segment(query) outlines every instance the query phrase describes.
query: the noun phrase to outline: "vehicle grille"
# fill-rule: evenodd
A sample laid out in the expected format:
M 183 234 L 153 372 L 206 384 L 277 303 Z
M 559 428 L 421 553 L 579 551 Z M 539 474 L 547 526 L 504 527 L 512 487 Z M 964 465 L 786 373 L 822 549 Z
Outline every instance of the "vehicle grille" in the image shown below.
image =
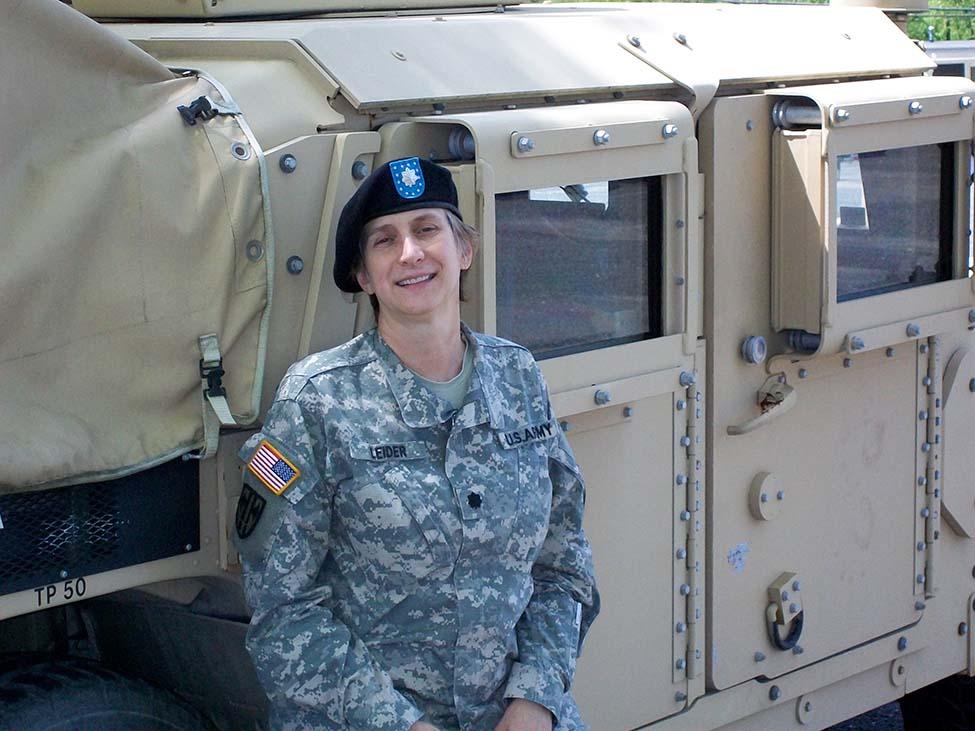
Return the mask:
M 100 572 L 192 551 L 199 548 L 199 485 L 197 463 L 174 460 L 149 470 L 115 480 L 0 496 L 0 595 Z

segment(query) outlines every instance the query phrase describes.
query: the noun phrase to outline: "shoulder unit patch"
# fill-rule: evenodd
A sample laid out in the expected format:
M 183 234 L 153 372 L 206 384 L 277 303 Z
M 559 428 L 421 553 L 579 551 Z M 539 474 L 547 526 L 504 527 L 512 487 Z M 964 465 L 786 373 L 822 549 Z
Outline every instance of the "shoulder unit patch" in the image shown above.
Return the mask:
M 300 476 L 302 472 L 265 439 L 259 445 L 247 463 L 247 468 L 275 495 L 282 495 Z

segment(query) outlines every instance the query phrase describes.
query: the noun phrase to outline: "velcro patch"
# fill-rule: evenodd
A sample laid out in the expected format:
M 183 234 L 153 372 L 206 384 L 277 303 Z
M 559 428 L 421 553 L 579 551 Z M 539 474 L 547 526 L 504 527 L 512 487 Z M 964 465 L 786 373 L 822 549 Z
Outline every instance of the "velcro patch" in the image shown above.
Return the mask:
M 549 421 L 538 424 L 521 428 L 517 430 L 508 432 L 498 432 L 498 437 L 502 447 L 508 449 L 515 448 L 528 443 L 549 439 L 556 436 L 558 427 L 554 421 Z
M 263 440 L 259 445 L 247 464 L 248 469 L 273 493 L 280 496 L 300 477 L 301 471 L 266 440 Z
M 262 497 L 248 484 L 244 482 L 243 489 L 238 500 L 235 519 L 235 526 L 238 537 L 242 539 L 248 538 L 254 531 L 264 511 L 266 500 Z
M 374 461 L 388 461 L 413 460 L 427 458 L 431 453 L 425 441 L 413 441 L 402 443 L 374 444 L 358 444 L 351 447 L 350 452 L 354 459 Z

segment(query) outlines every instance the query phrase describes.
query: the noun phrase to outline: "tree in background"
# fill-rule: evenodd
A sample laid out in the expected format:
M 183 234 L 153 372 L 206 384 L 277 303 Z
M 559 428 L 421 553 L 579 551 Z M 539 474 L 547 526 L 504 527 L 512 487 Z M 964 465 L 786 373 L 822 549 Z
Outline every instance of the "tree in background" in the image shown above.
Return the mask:
M 930 0 L 931 11 L 912 16 L 908 21 L 907 30 L 909 37 L 920 40 L 967 40 L 975 38 L 975 8 L 972 4 L 972 0 Z

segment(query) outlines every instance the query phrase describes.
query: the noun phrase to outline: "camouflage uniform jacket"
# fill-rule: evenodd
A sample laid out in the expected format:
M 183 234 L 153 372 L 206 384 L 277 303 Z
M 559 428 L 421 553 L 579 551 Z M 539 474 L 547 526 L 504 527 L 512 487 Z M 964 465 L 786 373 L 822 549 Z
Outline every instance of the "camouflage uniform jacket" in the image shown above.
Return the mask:
M 585 490 L 571 449 L 553 415 L 543 380 L 529 350 L 497 338 L 474 334 L 464 329 L 474 353 L 474 374 L 463 406 L 457 411 L 424 388 L 373 330 L 333 350 L 310 356 L 289 368 L 261 430 L 241 449 L 247 484 L 238 507 L 236 541 L 244 561 L 246 596 L 254 611 L 246 642 L 272 706 L 274 729 L 348 729 L 358 731 L 405 731 L 420 718 L 445 731 L 494 731 L 509 698 L 527 698 L 552 710 L 558 730 L 585 729 L 569 691 L 578 650 L 598 607 L 590 548 L 581 526 Z

